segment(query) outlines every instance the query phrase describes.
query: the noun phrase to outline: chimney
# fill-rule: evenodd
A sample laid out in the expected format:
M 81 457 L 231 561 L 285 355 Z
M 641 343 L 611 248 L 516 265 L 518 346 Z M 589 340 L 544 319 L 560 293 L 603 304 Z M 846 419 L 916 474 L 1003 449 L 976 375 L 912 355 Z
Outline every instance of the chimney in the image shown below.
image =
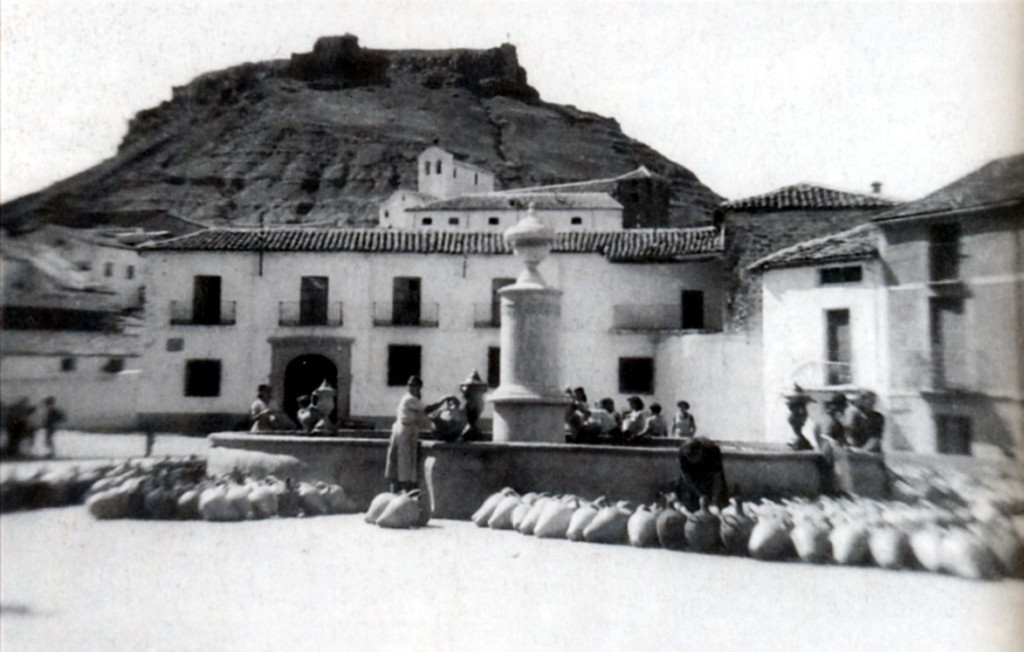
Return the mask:
M 880 195 L 882 191 L 883 184 L 879 180 L 871 183 L 872 194 Z

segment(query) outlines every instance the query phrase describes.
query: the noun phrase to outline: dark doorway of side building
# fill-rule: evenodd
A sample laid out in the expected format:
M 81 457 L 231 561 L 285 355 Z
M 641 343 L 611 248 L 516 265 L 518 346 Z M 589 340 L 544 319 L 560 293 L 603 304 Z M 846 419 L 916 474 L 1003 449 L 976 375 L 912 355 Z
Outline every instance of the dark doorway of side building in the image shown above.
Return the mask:
M 298 407 L 297 400 L 299 396 L 306 395 L 312 397 L 314 391 L 325 381 L 337 391 L 338 387 L 338 373 L 337 368 L 333 362 L 324 356 L 312 354 L 298 356 L 289 362 L 285 370 L 284 384 L 283 409 L 297 424 L 296 414 Z M 334 423 L 338 423 L 338 401 L 336 397 L 335 406 L 330 416 Z

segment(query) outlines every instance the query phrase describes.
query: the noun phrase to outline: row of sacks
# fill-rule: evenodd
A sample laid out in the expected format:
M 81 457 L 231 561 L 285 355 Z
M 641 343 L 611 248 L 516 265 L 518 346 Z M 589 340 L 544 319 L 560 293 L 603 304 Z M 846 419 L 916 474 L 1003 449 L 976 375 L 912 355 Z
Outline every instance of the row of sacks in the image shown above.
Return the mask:
M 697 511 L 689 511 L 669 494 L 656 504 L 637 506 L 627 501 L 587 500 L 572 495 L 520 494 L 508 487 L 488 497 L 471 518 L 477 526 L 500 530 L 512 530 L 542 538 L 651 547 L 703 553 L 747 556 L 766 561 L 798 560 L 816 564 L 871 565 L 891 569 L 914 569 L 941 572 L 974 579 L 1024 576 L 1024 551 L 1020 529 L 1024 524 L 987 504 L 954 512 L 931 504 L 888 503 L 854 498 L 823 498 L 816 500 L 761 501 L 747 506 L 734 498 L 725 509 L 709 508 L 704 500 Z
M 85 502 L 88 511 L 97 519 L 125 519 L 236 521 L 282 517 L 307 517 L 334 514 L 349 514 L 359 512 L 358 507 L 341 486 L 324 482 L 299 482 L 289 478 L 282 480 L 272 476 L 259 479 L 236 472 L 213 478 L 191 479 L 172 472 L 159 471 L 140 475 L 135 473 L 111 476 L 94 484 Z

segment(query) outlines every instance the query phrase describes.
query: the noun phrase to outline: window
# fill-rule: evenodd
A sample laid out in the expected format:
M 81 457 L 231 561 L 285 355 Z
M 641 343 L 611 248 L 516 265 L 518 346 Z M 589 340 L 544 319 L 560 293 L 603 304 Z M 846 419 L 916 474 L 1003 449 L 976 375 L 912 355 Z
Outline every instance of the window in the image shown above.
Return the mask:
M 517 280 L 514 278 L 493 278 L 491 285 L 491 326 L 500 326 L 501 320 L 501 298 L 498 292 L 505 287 L 514 284 Z
M 427 176 L 431 174 L 431 162 L 429 161 L 425 161 L 424 164 L 424 172 Z
M 432 218 L 430 217 L 423 217 L 421 220 L 421 225 L 424 226 L 428 226 L 432 225 Z
M 113 374 L 123 371 L 125 367 L 125 360 L 121 357 L 113 357 L 108 359 L 106 363 L 102 366 L 102 371 Z
M 457 178 L 457 169 L 454 165 L 452 171 L 453 172 L 452 176 L 454 177 L 452 178 Z
M 704 311 L 704 292 L 693 290 L 682 290 L 681 295 L 681 329 L 703 329 L 705 326 Z
M 495 388 L 500 385 L 500 347 L 488 347 L 487 383 L 489 387 Z
M 393 284 L 392 323 L 396 325 L 419 325 L 421 316 L 421 279 L 417 277 L 394 277 Z
M 66 373 L 75 371 L 77 367 L 77 363 L 76 358 L 72 357 L 63 357 L 60 361 L 60 371 Z
M 104 277 L 112 277 L 114 269 L 114 264 L 110 262 L 106 262 L 108 263 L 104 263 Z
M 435 170 L 437 174 L 441 174 L 442 170 L 442 162 L 440 159 L 436 161 L 436 166 Z
M 945 454 L 971 455 L 971 446 L 970 419 L 964 416 L 944 415 L 936 415 L 936 422 L 937 437 L 936 446 L 938 452 Z
M 849 283 L 856 283 L 862 281 L 862 267 L 858 265 L 853 266 L 848 266 L 821 268 L 819 271 L 819 279 L 820 285 L 840 284 Z
M 184 347 L 184 338 L 167 338 L 165 345 L 165 350 L 168 352 L 178 352 L 183 351 Z
M 459 225 L 460 221 L 458 217 L 449 217 L 448 222 L 449 225 Z
M 488 218 L 488 224 L 491 225 L 499 225 L 500 223 L 500 218 L 498 217 L 493 217 L 493 216 Z
M 193 300 L 193 324 L 219 324 L 221 319 L 221 276 L 206 276 L 200 275 L 194 277 Z
M 478 173 L 474 173 L 474 185 L 478 185 Z
M 417 345 L 389 345 L 388 350 L 387 386 L 404 386 L 411 375 L 421 375 L 421 347 Z
M 937 281 L 955 280 L 959 275 L 959 242 L 961 235 L 960 223 L 948 223 L 931 226 L 929 236 L 930 281 Z
M 851 349 L 850 311 L 846 309 L 826 310 L 826 385 L 833 385 L 848 384 L 852 382 Z
M 301 279 L 300 290 L 299 325 L 326 325 L 328 320 L 328 277 L 318 276 L 303 276 Z
M 967 386 L 969 365 L 965 350 L 966 333 L 965 328 L 965 301 L 960 297 L 937 297 L 931 299 L 930 305 L 931 311 L 931 336 L 934 386 L 938 388 Z
M 214 397 L 220 395 L 221 373 L 221 361 L 216 359 L 191 359 L 186 362 L 184 395 L 194 397 Z
M 126 268 L 126 279 L 130 280 L 134 279 L 135 273 L 135 269 L 133 265 L 127 265 Z
M 626 394 L 654 394 L 654 359 L 649 357 L 624 357 L 619 359 L 619 392 Z
M 572 225 L 582 225 L 583 221 L 582 217 L 575 216 L 571 218 L 570 223 Z
M 385 218 L 388 218 L 389 216 L 389 211 L 387 210 L 385 210 L 384 213 Z

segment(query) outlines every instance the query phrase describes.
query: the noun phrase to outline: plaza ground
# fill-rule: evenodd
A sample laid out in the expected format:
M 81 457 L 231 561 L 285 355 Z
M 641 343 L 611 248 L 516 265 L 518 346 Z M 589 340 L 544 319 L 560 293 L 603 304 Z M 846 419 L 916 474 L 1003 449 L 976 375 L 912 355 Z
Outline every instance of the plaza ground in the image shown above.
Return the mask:
M 467 522 L 435 520 L 424 530 L 388 531 L 365 523 L 360 515 L 227 523 L 133 521 L 95 521 L 82 506 L 3 514 L 0 525 L 0 649 L 16 651 L 53 650 L 598 650 L 725 650 L 798 652 L 802 650 L 1020 650 L 1024 635 L 1024 581 L 975 582 L 934 574 L 757 561 L 668 551 L 537 539 L 516 533 L 480 529 Z M 58 440 L 59 466 L 105 456 L 140 455 L 146 445 L 142 436 L 70 436 Z M 205 441 L 167 436 L 157 439 L 156 455 L 203 451 Z M 14 469 L 20 474 L 45 463 L 29 461 L 2 465 L 5 476 Z

